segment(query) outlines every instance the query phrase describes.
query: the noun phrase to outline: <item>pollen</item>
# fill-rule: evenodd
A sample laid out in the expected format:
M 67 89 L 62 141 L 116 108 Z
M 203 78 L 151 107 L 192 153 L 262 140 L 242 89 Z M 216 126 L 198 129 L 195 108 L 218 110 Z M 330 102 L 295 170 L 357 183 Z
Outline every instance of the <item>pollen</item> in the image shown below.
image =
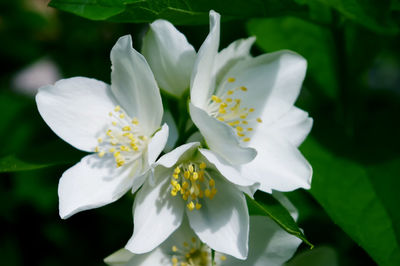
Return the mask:
M 211 98 L 214 102 L 221 103 L 222 101 L 218 96 L 214 95 L 213 94 Z
M 238 86 L 234 86 L 233 82 L 237 82 L 234 77 L 229 77 L 226 81 L 222 83 L 222 87 L 218 89 L 217 93 L 211 96 L 207 106 L 207 113 L 218 120 L 232 127 L 235 131 L 237 137 L 240 141 L 247 142 L 250 140 L 250 132 L 253 131 L 253 126 L 255 122 L 261 123 L 262 122 L 261 118 L 255 118 L 254 115 L 255 108 L 251 106 L 244 106 L 250 102 L 246 101 L 243 101 L 245 94 L 251 91 L 251 87 L 247 87 L 242 84 L 238 84 Z
M 181 195 L 182 199 L 187 202 L 187 207 L 189 211 L 198 210 L 202 208 L 203 204 L 204 196 L 209 199 L 213 198 L 217 192 L 215 188 L 215 181 L 209 174 L 206 170 L 207 166 L 205 162 L 191 162 L 187 163 L 182 163 L 175 167 L 173 171 L 172 176 L 170 183 L 170 193 L 173 197 Z
M 138 119 L 136 118 L 132 118 L 134 119 L 130 122 L 133 124 L 138 125 L 139 123 Z
M 190 237 L 190 235 L 185 235 L 182 237 L 186 237 L 187 241 L 179 242 L 172 246 L 172 250 L 171 259 L 172 266 L 206 266 L 211 265 L 211 250 L 208 246 L 203 243 L 196 237 Z M 217 252 L 216 260 L 220 262 L 219 255 Z
M 97 139 L 99 146 L 94 150 L 98 155 L 99 157 L 112 156 L 114 159 L 116 167 L 120 167 L 141 157 L 143 151 L 147 145 L 148 141 L 148 137 L 142 133 L 142 129 L 138 126 L 139 122 L 137 118 L 131 119 L 121 107 L 117 105 L 108 115 L 110 120 L 111 127 L 105 130 L 104 134 Z

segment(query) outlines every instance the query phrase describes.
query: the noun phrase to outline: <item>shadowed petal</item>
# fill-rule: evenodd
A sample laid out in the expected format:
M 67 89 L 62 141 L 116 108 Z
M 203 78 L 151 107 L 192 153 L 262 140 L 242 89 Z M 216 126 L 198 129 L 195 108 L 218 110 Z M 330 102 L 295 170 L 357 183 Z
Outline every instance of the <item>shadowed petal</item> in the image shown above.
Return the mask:
M 111 88 L 115 96 L 130 117 L 137 117 L 144 131 L 148 135 L 152 134 L 160 127 L 163 111 L 160 93 L 152 72 L 144 57 L 132 48 L 132 41 L 131 36 L 127 35 L 120 38 L 112 49 L 111 54 L 112 67 L 111 80 L 112 81 Z
M 85 157 L 78 163 L 64 172 L 59 182 L 58 190 L 59 198 L 59 210 L 61 218 L 65 219 L 76 213 L 81 211 L 99 207 L 115 201 L 125 194 L 132 186 L 134 182 L 135 168 L 128 165 L 116 168 L 114 158 L 101 158 L 93 154 Z
M 196 57 L 196 53 L 192 45 L 189 44 L 185 36 L 176 29 L 170 22 L 163 20 L 158 20 L 150 24 L 150 29 L 145 36 L 143 40 L 142 54 L 145 56 L 154 74 L 160 88 L 177 97 L 181 97 L 185 90 L 189 88 L 190 84 L 190 78 Z

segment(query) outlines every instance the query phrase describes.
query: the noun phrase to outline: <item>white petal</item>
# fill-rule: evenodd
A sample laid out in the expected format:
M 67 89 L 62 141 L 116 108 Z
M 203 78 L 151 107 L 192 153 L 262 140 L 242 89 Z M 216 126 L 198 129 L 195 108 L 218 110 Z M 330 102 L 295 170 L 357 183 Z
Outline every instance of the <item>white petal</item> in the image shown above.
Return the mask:
M 145 36 L 143 40 L 142 54 L 145 56 L 154 74 L 160 88 L 177 97 L 181 97 L 185 90 L 189 88 L 190 84 L 190 77 L 196 56 L 196 53 L 192 45 L 189 44 L 185 36 L 176 29 L 170 22 L 163 20 L 158 20 L 150 24 L 150 29 Z
M 272 189 L 280 191 L 291 191 L 300 188 L 310 189 L 312 173 L 312 169 L 310 165 L 296 147 L 287 141 L 276 137 L 270 134 L 264 133 L 253 137 L 251 145 L 257 148 L 258 153 L 255 159 L 249 163 L 242 166 L 242 174 L 260 183 L 260 190 L 270 193 Z
M 104 262 L 109 265 L 114 266 L 121 266 L 126 265 L 126 264 L 134 255 L 134 254 L 127 250 L 123 248 L 119 250 L 110 255 L 104 259 Z
M 162 118 L 163 110 L 160 93 L 152 72 L 145 59 L 142 55 L 132 48 L 132 38 L 127 34 L 119 39 L 112 49 L 111 54 L 112 67 L 111 80 L 111 87 L 114 94 L 124 109 L 132 118 L 137 117 L 146 134 L 151 135 L 155 130 L 159 128 Z
M 125 247 L 130 251 L 134 253 L 145 253 L 151 251 L 159 245 L 171 235 L 180 225 L 182 221 L 184 207 L 184 203 L 180 198 L 171 196 L 168 189 L 171 171 L 164 171 L 162 176 L 157 176 L 155 185 L 153 188 L 147 181 L 143 186 L 136 196 L 133 209 L 134 215 L 134 230 L 133 235 Z
M 168 129 L 169 129 L 167 124 L 164 124 L 160 130 L 156 132 L 154 136 L 151 139 L 148 145 L 148 164 L 150 165 L 154 163 L 155 162 L 157 158 L 163 150 L 167 142 L 168 138 Z
M 232 66 L 240 60 L 250 57 L 250 50 L 256 39 L 255 37 L 251 37 L 246 39 L 240 39 L 233 42 L 227 47 L 219 52 L 216 57 L 214 66 L 213 70 L 213 74 L 216 79 L 217 85 L 221 79 L 227 72 Z
M 247 186 L 237 186 L 239 190 L 240 190 L 244 193 L 251 197 L 253 199 L 254 199 L 254 195 L 257 190 L 259 189 L 260 185 L 258 182 L 256 183 L 253 184 L 255 185 Z
M 64 172 L 59 182 L 58 190 L 59 200 L 59 210 L 61 218 L 65 219 L 76 213 L 81 211 L 99 207 L 115 201 L 125 194 L 131 188 L 134 181 L 134 177 L 135 173 L 132 168 L 127 165 L 117 168 L 115 162 L 112 158 L 100 158 L 95 154 L 85 156 L 79 163 L 78 163 Z
M 307 63 L 305 59 L 296 53 L 289 51 L 281 51 L 275 53 L 269 54 L 273 60 L 271 64 L 277 68 L 271 89 L 271 93 L 261 115 L 264 122 L 268 124 L 271 121 L 275 121 L 291 109 L 298 96 L 306 73 Z
M 179 134 L 177 126 L 171 113 L 168 109 L 164 111 L 162 122 L 165 123 L 167 123 L 169 130 L 168 139 L 163 151 L 166 153 L 170 151 L 174 148 L 177 141 L 179 137 Z
M 237 138 L 232 128 L 226 124 L 208 115 L 206 112 L 190 103 L 189 104 L 190 114 L 193 121 L 196 125 L 205 139 L 209 148 L 213 151 L 217 153 L 221 156 L 226 160 L 233 164 L 241 164 L 246 163 L 250 161 L 256 156 L 256 152 L 253 148 L 245 147 L 240 146 L 239 140 Z
M 248 247 L 249 217 L 245 198 L 242 192 L 238 190 L 235 186 L 222 180 L 215 178 L 216 186 L 218 192 L 212 200 L 206 199 L 201 209 L 192 211 L 187 210 L 187 214 L 189 218 L 190 225 L 201 240 L 211 248 L 219 252 L 231 255 L 242 260 L 247 257 Z
M 247 179 L 241 175 L 239 171 L 236 169 L 228 162 L 221 157 L 209 150 L 200 148 L 199 150 L 202 155 L 211 163 L 212 163 L 221 174 L 224 177 L 230 182 L 240 186 L 251 186 L 255 184 L 255 181 L 254 181 Z
M 196 142 L 192 142 L 194 143 L 188 143 L 180 146 L 176 148 L 172 151 L 162 156 L 156 163 L 165 167 L 169 168 L 175 165 L 180 158 L 186 153 L 188 152 L 188 156 L 189 158 L 198 147 L 199 147 L 200 143 Z
M 281 51 L 273 53 L 265 54 L 257 57 L 239 61 L 225 76 L 223 80 L 234 77 L 236 82 L 224 82 L 219 85 L 216 95 L 220 95 L 221 91 L 234 90 L 238 87 L 243 86 L 247 88 L 247 91 L 238 91 L 234 94 L 241 99 L 241 106 L 248 108 L 253 108 L 256 110 L 248 115 L 247 120 L 255 119 L 261 117 L 264 123 L 281 116 L 287 112 L 293 105 L 298 96 L 304 78 L 306 67 L 306 61 L 300 56 L 294 53 L 287 51 Z M 279 105 L 269 105 L 270 100 L 279 101 Z
M 243 266 L 247 265 L 258 266 L 280 266 L 285 262 L 292 257 L 298 247 L 301 243 L 301 240 L 294 236 L 286 232 L 282 229 L 273 221 L 269 218 L 264 216 L 250 216 L 250 223 L 249 252 L 247 261 L 241 261 L 231 257 L 227 257 L 227 259 L 221 263 L 221 266 Z
M 162 251 L 160 248 L 156 248 L 151 252 L 143 254 L 134 254 L 130 252 L 126 249 L 122 249 L 114 253 L 108 257 L 104 260 L 108 265 L 113 266 L 146 266 L 165 265 L 169 265 L 165 263 L 171 262 L 170 256 Z
M 111 92 L 109 85 L 98 80 L 80 77 L 60 80 L 53 85 L 49 85 L 41 88 L 36 96 L 36 101 L 39 112 L 51 129 L 61 138 L 75 147 L 85 151 L 93 151 L 97 144 L 97 139 L 99 132 L 104 131 L 108 118 L 108 114 L 116 105 L 115 100 Z
M 160 246 L 165 253 L 170 254 L 171 254 L 171 250 L 172 246 L 182 246 L 184 242 L 190 243 L 191 242 L 193 237 L 197 238 L 190 226 L 188 220 L 186 216 L 183 217 L 182 223 L 178 229 L 165 241 Z M 170 258 L 172 257 L 171 255 Z
M 273 191 L 273 197 L 277 200 L 287 209 L 294 220 L 297 221 L 299 214 L 298 210 L 297 209 L 292 203 L 289 199 L 289 198 L 284 195 L 284 193 L 277 191 Z
M 282 137 L 291 142 L 294 146 L 299 147 L 309 133 L 312 127 L 313 123 L 313 119 L 308 116 L 308 113 L 294 106 L 288 111 L 288 112 L 279 119 L 275 120 L 272 124 L 267 125 L 261 124 L 261 127 L 265 127 L 272 134 L 278 137 Z
M 211 94 L 214 89 L 215 84 L 215 80 L 213 80 L 212 73 L 215 59 L 218 51 L 220 34 L 220 15 L 214 11 L 210 11 L 210 32 L 206 39 L 200 48 L 196 59 L 191 78 L 191 102 L 195 105 L 200 108 L 204 108 Z

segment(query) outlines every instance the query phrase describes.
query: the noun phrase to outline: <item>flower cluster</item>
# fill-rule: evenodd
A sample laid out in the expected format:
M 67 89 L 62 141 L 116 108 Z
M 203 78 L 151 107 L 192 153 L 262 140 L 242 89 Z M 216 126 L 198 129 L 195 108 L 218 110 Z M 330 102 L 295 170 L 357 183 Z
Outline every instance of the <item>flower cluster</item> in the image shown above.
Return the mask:
M 78 149 L 91 153 L 61 175 L 58 189 L 60 217 L 67 218 L 78 212 L 102 206 L 117 200 L 129 190 L 136 195 L 133 207 L 134 227 L 132 236 L 124 248 L 107 258 L 106 262 L 112 265 L 210 265 L 212 252 L 218 265 L 280 265 L 292 256 L 301 241 L 287 233 L 267 217 L 249 217 L 245 194 L 252 197 L 257 189 L 269 193 L 310 187 L 312 168 L 297 149 L 311 129 L 312 121 L 308 114 L 294 106 L 305 75 L 306 61 L 300 56 L 290 51 L 282 51 L 251 57 L 250 50 L 255 38 L 237 40 L 219 52 L 220 14 L 210 11 L 210 32 L 197 53 L 187 40 L 170 22 L 159 20 L 153 22 L 143 41 L 142 55 L 133 49 L 131 36 L 122 36 L 111 50 L 111 86 L 98 80 L 81 77 L 65 79 L 39 89 L 36 99 L 39 112 L 45 121 L 57 135 Z M 185 119 L 179 138 L 185 143 L 166 153 L 166 143 L 175 137 L 168 132 L 174 121 L 162 124 L 162 119 L 166 120 L 161 98 L 160 89 L 173 101 L 188 101 L 187 109 L 175 114 Z M 199 131 L 193 134 L 191 128 Z

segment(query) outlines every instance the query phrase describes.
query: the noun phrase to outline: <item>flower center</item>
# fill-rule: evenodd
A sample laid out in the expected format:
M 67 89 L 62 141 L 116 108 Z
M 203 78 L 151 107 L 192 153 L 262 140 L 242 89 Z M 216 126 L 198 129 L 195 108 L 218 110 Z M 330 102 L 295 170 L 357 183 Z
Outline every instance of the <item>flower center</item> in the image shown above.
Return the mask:
M 235 88 L 229 90 L 225 89 L 226 84 L 233 83 L 236 81 L 234 77 L 230 77 L 222 84 L 222 88 L 217 95 L 212 95 L 209 101 L 208 106 L 208 111 L 209 115 L 210 115 L 234 128 L 238 137 L 243 141 L 246 142 L 250 141 L 250 139 L 247 135 L 248 132 L 253 131 L 253 128 L 248 126 L 250 122 L 250 125 L 255 120 L 260 123 L 262 122 L 261 118 L 253 119 L 248 119 L 249 114 L 254 112 L 255 108 L 242 107 L 242 100 L 240 96 L 242 93 L 246 93 L 249 90 L 244 86 L 238 86 Z
M 137 117 L 132 119 L 122 110 L 120 106 L 116 106 L 109 114 L 111 121 L 111 125 L 106 131 L 103 137 L 98 138 L 99 145 L 95 147 L 95 152 L 97 152 L 99 157 L 102 157 L 108 154 L 114 156 L 116 167 L 120 167 L 125 164 L 135 160 L 142 155 L 143 150 L 147 147 L 148 137 L 142 133 Z
M 192 237 L 191 242 L 183 242 L 183 244 L 179 246 L 172 246 L 172 252 L 173 254 L 171 260 L 173 266 L 211 266 L 211 251 L 209 247 L 201 242 L 198 238 Z M 220 254 L 216 254 L 216 260 L 221 261 L 226 260 L 226 257 Z
M 201 208 L 202 204 L 200 203 L 200 199 L 206 198 L 213 199 L 213 198 L 217 192 L 214 179 L 212 178 L 206 170 L 206 165 L 204 162 L 198 163 L 189 162 L 191 163 L 182 163 L 175 168 L 171 180 L 171 195 L 175 197 L 180 194 L 183 200 L 187 201 L 187 208 L 191 211 L 195 209 L 197 210 Z

